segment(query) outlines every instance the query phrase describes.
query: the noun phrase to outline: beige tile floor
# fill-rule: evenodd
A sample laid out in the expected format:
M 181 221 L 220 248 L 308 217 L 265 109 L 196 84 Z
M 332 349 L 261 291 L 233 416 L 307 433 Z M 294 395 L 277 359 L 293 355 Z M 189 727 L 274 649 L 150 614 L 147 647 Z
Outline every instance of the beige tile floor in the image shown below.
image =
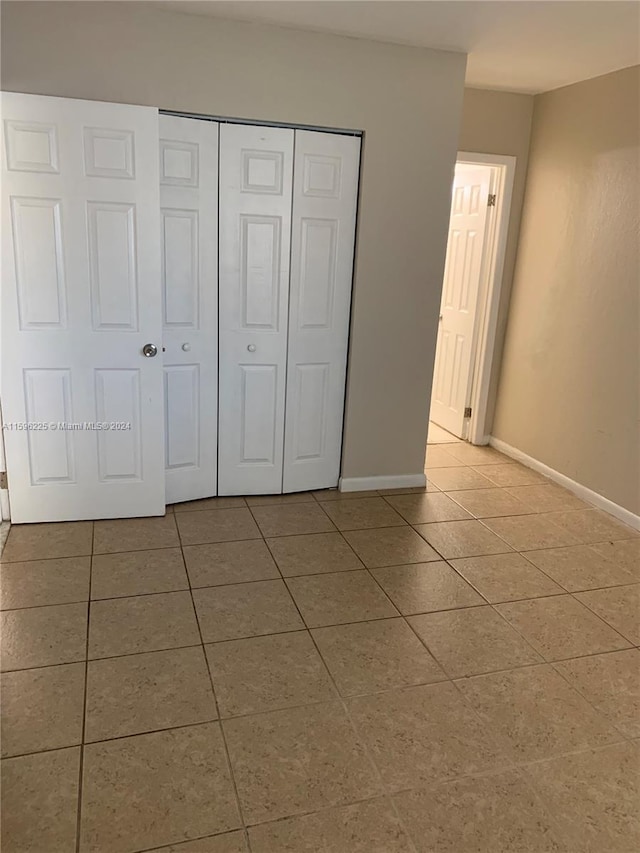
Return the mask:
M 427 449 L 428 488 L 350 495 L 326 492 L 285 496 L 212 499 L 175 506 L 162 518 L 12 527 L 2 558 L 2 853 L 386 853 L 560 853 L 628 853 L 640 848 L 638 777 L 640 765 L 640 535 L 536 474 L 491 450 L 449 440 Z

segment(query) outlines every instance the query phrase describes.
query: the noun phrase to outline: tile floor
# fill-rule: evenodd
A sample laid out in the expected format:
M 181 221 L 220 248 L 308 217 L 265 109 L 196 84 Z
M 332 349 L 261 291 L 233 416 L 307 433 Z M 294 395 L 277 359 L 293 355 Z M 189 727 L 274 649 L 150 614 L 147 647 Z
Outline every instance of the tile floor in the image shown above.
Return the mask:
M 456 442 L 459 440 L 450 433 L 432 421 L 429 421 L 427 443 L 430 444 L 443 443 Z
M 174 506 L 161 518 L 12 527 L 2 558 L 2 853 L 389 853 L 547 853 L 629 853 L 640 848 L 638 781 L 640 765 L 640 535 L 494 450 L 449 441 L 427 448 L 428 488 L 346 495 L 330 492 L 275 497 L 213 499 Z
M 2 552 L 1 548 L 3 548 L 9 533 L 10 525 L 8 521 L 0 521 L 0 555 Z

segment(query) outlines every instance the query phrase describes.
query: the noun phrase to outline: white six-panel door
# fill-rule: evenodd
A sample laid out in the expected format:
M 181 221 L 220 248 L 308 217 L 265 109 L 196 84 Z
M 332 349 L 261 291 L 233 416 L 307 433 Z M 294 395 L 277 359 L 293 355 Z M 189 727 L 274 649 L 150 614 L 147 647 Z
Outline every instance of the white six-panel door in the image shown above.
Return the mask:
M 162 357 L 144 357 L 143 346 L 149 343 L 161 348 L 158 158 L 158 118 L 156 109 L 113 104 L 3 93 L 2 222 L 2 331 L 3 357 L 1 387 L 12 521 L 27 522 L 160 514 L 164 513 L 163 416 Z M 91 428 L 98 423 L 110 428 Z
M 288 129 L 222 124 L 220 130 L 219 351 L 219 435 L 218 490 L 219 495 L 277 493 L 282 491 L 285 386 L 286 379 L 292 174 L 294 131 Z
M 217 439 L 218 279 L 218 124 L 210 121 L 160 115 L 160 181 L 165 433 L 166 503 L 209 497 L 216 494 Z
M 459 437 L 464 437 L 465 421 L 464 410 L 468 404 L 471 385 L 474 336 L 485 232 L 490 175 L 489 168 L 457 165 L 453 187 L 448 243 L 442 294 L 430 415 L 432 421 Z
M 360 145 L 359 137 L 299 130 L 295 131 L 295 143 L 290 299 L 283 492 L 336 487 L 339 477 L 354 248 Z

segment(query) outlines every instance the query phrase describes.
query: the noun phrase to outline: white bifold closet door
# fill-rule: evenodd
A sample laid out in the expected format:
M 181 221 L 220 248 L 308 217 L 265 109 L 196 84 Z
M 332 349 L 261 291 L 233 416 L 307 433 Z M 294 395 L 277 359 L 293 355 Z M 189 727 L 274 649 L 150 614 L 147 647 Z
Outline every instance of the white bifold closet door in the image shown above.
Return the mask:
M 218 491 L 219 495 L 276 493 L 336 486 L 339 476 L 353 260 L 360 140 L 356 137 L 317 132 L 238 125 L 220 125 L 220 284 L 219 460 Z
M 161 350 L 158 154 L 158 113 L 153 108 L 8 93 L 2 95 L 2 342 L 3 356 L 1 388 L 12 521 L 29 522 L 164 514 L 165 506 L 163 451 L 163 385 L 161 357 L 145 357 L 143 351 Z
M 334 487 L 338 484 L 340 466 L 353 265 L 360 149 L 360 137 L 296 130 L 295 137 L 290 296 L 285 421 L 283 492 Z
M 227 124 L 162 115 L 153 108 L 8 93 L 2 96 L 2 400 L 12 520 L 22 522 L 160 515 L 168 503 L 220 495 L 277 493 L 336 486 L 339 477 L 360 144 L 358 137 L 281 128 Z
M 162 115 L 159 119 L 162 300 L 163 319 L 166 500 L 170 503 L 216 495 L 217 462 L 218 255 L 218 123 L 209 121 Z
M 224 124 L 220 127 L 219 352 L 219 428 L 218 491 L 219 495 L 278 493 L 282 491 L 285 391 L 286 380 L 292 181 L 294 131 L 290 129 Z

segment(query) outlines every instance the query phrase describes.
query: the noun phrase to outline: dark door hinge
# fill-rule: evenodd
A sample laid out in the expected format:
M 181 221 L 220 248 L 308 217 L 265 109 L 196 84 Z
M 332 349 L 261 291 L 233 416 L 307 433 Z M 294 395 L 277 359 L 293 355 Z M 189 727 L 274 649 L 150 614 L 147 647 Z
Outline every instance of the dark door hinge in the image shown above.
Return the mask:
M 8 484 L 7 473 L 5 472 L 0 472 L 0 489 L 8 489 Z
M 464 410 L 464 418 L 470 418 L 472 415 L 472 408 L 470 407 L 466 407 Z
M 496 194 L 490 194 L 488 195 L 488 199 L 487 206 L 490 207 L 494 207 L 496 204 Z

